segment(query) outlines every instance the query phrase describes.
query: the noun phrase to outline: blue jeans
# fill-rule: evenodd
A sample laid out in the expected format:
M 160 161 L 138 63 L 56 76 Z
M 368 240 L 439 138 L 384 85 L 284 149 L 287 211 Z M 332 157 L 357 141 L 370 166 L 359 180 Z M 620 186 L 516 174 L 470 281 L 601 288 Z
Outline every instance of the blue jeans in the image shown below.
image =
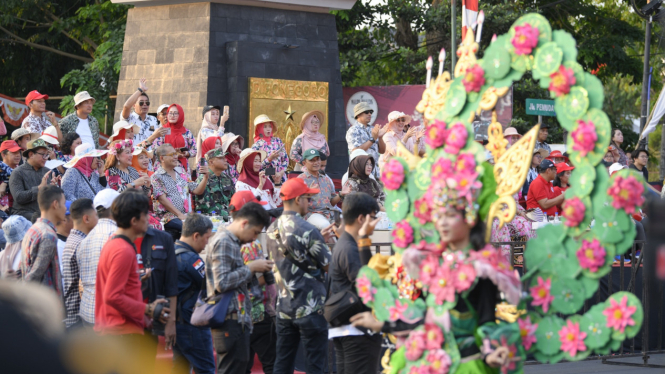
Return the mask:
M 184 323 L 176 323 L 176 345 L 173 347 L 174 373 L 190 373 L 192 367 L 197 374 L 215 374 L 215 365 L 211 332 L 210 328 L 200 328 Z M 185 364 L 184 360 L 188 361 Z
M 277 317 L 277 337 L 276 358 L 273 370 L 273 374 L 292 374 L 294 370 L 295 359 L 300 341 L 301 339 L 306 350 L 306 355 L 307 359 L 306 370 L 306 374 L 323 374 L 325 365 L 328 346 L 328 324 L 322 314 L 314 313 L 302 318 L 290 320 Z

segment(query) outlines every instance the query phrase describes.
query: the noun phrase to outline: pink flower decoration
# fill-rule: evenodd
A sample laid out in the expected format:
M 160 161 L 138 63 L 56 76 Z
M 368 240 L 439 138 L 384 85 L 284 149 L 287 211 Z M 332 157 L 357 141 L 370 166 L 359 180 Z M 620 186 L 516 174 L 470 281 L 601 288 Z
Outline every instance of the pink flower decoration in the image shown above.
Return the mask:
M 535 334 L 538 324 L 532 324 L 529 316 L 525 319 L 518 319 L 518 324 L 519 326 L 522 343 L 525 349 L 529 350 L 533 344 L 535 344 L 537 340 Z
M 438 325 L 431 323 L 425 323 L 425 329 L 427 338 L 426 347 L 427 350 L 435 350 L 440 349 L 444 341 L 444 337 L 440 327 Z
M 464 153 L 459 155 L 455 164 L 455 173 L 461 173 L 472 174 L 476 172 L 476 165 L 475 156 L 471 153 Z
M 431 350 L 426 357 L 426 361 L 429 363 L 429 374 L 447 374 L 452 363 L 452 362 L 448 354 L 444 350 L 440 349 Z
M 406 220 L 402 220 L 395 225 L 395 228 L 392 232 L 393 242 L 397 247 L 401 248 L 405 248 L 412 243 L 414 238 L 413 233 L 414 235 L 413 229 L 410 225 Z
M 447 125 L 444 121 L 435 120 L 433 124 L 429 125 L 426 129 L 425 138 L 426 143 L 432 148 L 437 148 L 443 145 L 447 136 Z
M 541 306 L 544 312 L 547 313 L 550 305 L 554 298 L 550 292 L 551 284 L 551 280 L 549 277 L 545 282 L 542 277 L 538 277 L 538 285 L 530 288 L 530 292 L 533 299 L 532 306 Z
M 414 205 L 415 205 L 414 217 L 416 217 L 420 224 L 425 224 L 431 220 L 431 211 L 432 203 L 430 194 L 426 193 L 423 197 L 415 201 Z
M 633 176 L 629 176 L 625 178 L 621 176 L 617 176 L 612 185 L 608 190 L 608 195 L 613 197 L 612 206 L 616 209 L 625 209 L 626 213 L 631 214 L 635 212 L 637 206 L 641 206 L 644 202 L 644 198 L 642 195 L 644 191 L 644 185 Z
M 422 240 L 418 243 L 414 243 L 413 247 L 419 251 L 428 252 L 438 255 L 445 250 L 446 244 L 446 243 L 441 242 L 433 243 L 429 243 L 424 240 Z
M 470 92 L 479 92 L 485 83 L 484 70 L 477 64 L 467 69 L 467 70 L 462 81 L 467 93 Z
M 457 292 L 462 292 L 468 290 L 474 282 L 476 277 L 476 272 L 473 266 L 469 264 L 462 263 L 458 267 L 455 272 L 454 281 L 454 286 Z
M 406 302 L 402 303 L 398 300 L 396 300 L 395 304 L 396 305 L 389 308 L 389 320 L 394 322 L 401 318 L 402 314 L 408 309 L 408 305 Z
M 562 207 L 563 209 L 563 216 L 565 219 L 564 224 L 569 227 L 576 227 L 583 221 L 585 213 L 586 208 L 584 204 L 578 197 L 573 197 L 575 198 L 565 200 L 565 201 Z
M 582 156 L 584 157 L 595 148 L 595 143 L 598 138 L 596 131 L 595 126 L 592 121 L 578 120 L 578 128 L 571 133 L 572 138 L 574 139 L 573 150 L 575 151 L 579 151 Z
M 583 238 L 581 247 L 577 250 L 576 254 L 581 267 L 587 269 L 592 272 L 597 272 L 599 267 L 603 266 L 605 263 L 606 250 L 601 245 L 597 239 L 594 239 L 590 242 L 584 239 Z
M 482 185 L 477 179 L 479 174 L 475 173 L 459 173 L 455 174 L 450 178 L 448 178 L 447 183 L 448 187 L 458 190 L 458 195 L 468 195 L 471 189 L 478 189 L 482 187 Z
M 577 355 L 578 351 L 586 351 L 587 347 L 584 343 L 584 338 L 588 335 L 585 333 L 580 331 L 579 323 L 574 323 L 568 319 L 567 325 L 563 327 L 559 332 L 559 336 L 561 341 L 561 350 L 568 353 L 569 355 L 573 357 Z
M 439 267 L 439 258 L 433 255 L 429 255 L 426 259 L 422 261 L 419 276 L 419 280 L 425 285 L 429 285 L 433 279 L 436 275 Z
M 370 280 L 365 276 L 361 276 L 356 281 L 356 286 L 358 295 L 362 300 L 365 304 L 374 300 L 374 294 L 378 291 L 372 285 Z
M 432 181 L 436 183 L 445 183 L 445 180 L 448 178 L 452 171 L 453 164 L 451 160 L 444 157 L 440 157 L 433 165 L 431 171 Z
M 635 306 L 627 306 L 627 296 L 624 295 L 620 303 L 616 302 L 615 300 L 610 298 L 611 306 L 604 310 L 603 313 L 607 318 L 607 326 L 623 333 L 626 327 L 635 325 L 635 321 L 631 317 L 638 308 Z
M 429 374 L 429 366 L 425 365 L 421 365 L 419 366 L 412 366 L 409 371 L 409 374 Z
M 573 70 L 569 68 L 565 68 L 562 64 L 558 70 L 550 75 L 551 80 L 549 88 L 550 91 L 554 92 L 557 97 L 570 93 L 570 89 L 576 82 L 576 78 L 575 78 Z
M 445 263 L 444 265 L 439 267 L 434 277 L 430 280 L 429 289 L 430 293 L 434 294 L 437 305 L 446 301 L 451 302 L 455 302 L 455 290 L 453 273 Z
M 515 54 L 520 55 L 531 54 L 533 49 L 537 46 L 538 42 L 539 34 L 539 28 L 533 27 L 528 23 L 521 26 L 515 26 L 515 36 L 512 38 L 511 42 L 515 49 Z
M 384 166 L 383 171 L 381 177 L 383 183 L 386 189 L 391 190 L 398 190 L 404 181 L 405 177 L 405 173 L 404 168 L 401 162 L 396 159 L 390 159 Z
M 460 122 L 453 125 L 449 130 L 447 136 L 444 150 L 448 153 L 453 154 L 457 154 L 466 144 L 468 137 L 468 133 L 466 127 Z
M 413 330 L 410 334 L 405 343 L 406 350 L 405 354 L 406 360 L 414 361 L 418 360 L 422 355 L 425 349 L 425 343 L 426 339 L 425 332 L 421 330 Z
M 501 367 L 501 374 L 508 374 L 509 371 L 515 370 L 516 366 L 516 361 L 520 360 L 519 354 L 517 348 L 515 344 L 508 344 L 506 336 L 502 335 L 500 338 L 500 343 L 494 339 L 491 343 L 496 347 L 506 347 L 508 350 L 508 358 L 505 363 Z

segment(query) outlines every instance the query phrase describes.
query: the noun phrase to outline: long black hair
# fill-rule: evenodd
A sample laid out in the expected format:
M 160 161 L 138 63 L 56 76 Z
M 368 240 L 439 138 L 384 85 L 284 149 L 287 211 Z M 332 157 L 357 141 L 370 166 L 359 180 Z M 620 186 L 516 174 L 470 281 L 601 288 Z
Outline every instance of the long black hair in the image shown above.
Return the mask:
M 558 187 L 562 187 L 561 184 L 561 179 L 560 179 L 565 173 L 565 171 L 557 174 L 556 174 L 555 178 L 553 182 L 553 186 Z
M 480 215 L 476 215 L 476 224 L 471 228 L 469 236 L 469 241 L 473 249 L 477 251 L 483 249 L 487 244 L 485 240 L 486 226 L 485 222 L 481 219 Z
M 610 145 L 612 145 L 618 148 L 618 149 L 622 149 L 621 148 L 618 144 L 615 143 L 613 139 L 617 131 L 622 131 L 620 130 L 622 129 L 614 127 L 616 128 L 612 128 L 611 136 L 610 141 Z
M 72 145 L 75 140 L 80 138 L 80 135 L 75 132 L 71 132 L 64 136 L 64 139 L 61 146 L 61 150 L 64 156 L 65 155 L 71 155 L 72 151 Z

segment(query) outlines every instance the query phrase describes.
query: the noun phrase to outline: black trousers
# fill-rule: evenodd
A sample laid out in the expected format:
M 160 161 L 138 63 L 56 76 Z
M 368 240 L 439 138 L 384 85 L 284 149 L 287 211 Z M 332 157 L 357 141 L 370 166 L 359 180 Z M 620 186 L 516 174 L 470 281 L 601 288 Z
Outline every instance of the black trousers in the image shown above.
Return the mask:
M 333 339 L 337 361 L 337 374 L 375 374 L 379 372 L 379 367 L 381 350 L 382 338 L 380 334 L 376 334 L 371 336 L 367 335 L 342 337 Z
M 250 374 L 254 363 L 254 357 L 256 353 L 263 367 L 263 372 L 266 374 L 272 374 L 276 356 L 276 327 L 274 318 L 265 313 L 264 320 L 254 324 L 252 332 L 250 336 L 250 340 L 249 361 L 247 367 L 246 374 Z
M 225 374 L 245 374 L 246 369 L 249 361 L 249 353 L 250 337 L 249 328 L 245 328 L 235 320 L 228 320 L 218 329 L 212 329 L 212 335 L 214 347 L 217 354 L 217 372 Z

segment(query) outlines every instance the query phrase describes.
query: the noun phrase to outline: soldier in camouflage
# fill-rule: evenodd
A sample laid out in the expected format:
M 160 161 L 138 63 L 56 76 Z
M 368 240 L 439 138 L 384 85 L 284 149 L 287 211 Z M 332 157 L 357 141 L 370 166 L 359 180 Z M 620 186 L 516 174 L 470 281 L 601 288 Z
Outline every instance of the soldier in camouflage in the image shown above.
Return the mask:
M 210 215 L 217 215 L 225 217 L 229 216 L 228 208 L 231 197 L 235 192 L 234 185 L 231 178 L 227 172 L 228 164 L 225 155 L 227 154 L 218 148 L 209 151 L 205 156 L 208 163 L 209 173 L 205 174 L 200 174 L 196 182 L 198 184 L 207 179 L 206 187 L 202 194 L 194 196 L 196 206 L 196 210 L 203 214 Z

